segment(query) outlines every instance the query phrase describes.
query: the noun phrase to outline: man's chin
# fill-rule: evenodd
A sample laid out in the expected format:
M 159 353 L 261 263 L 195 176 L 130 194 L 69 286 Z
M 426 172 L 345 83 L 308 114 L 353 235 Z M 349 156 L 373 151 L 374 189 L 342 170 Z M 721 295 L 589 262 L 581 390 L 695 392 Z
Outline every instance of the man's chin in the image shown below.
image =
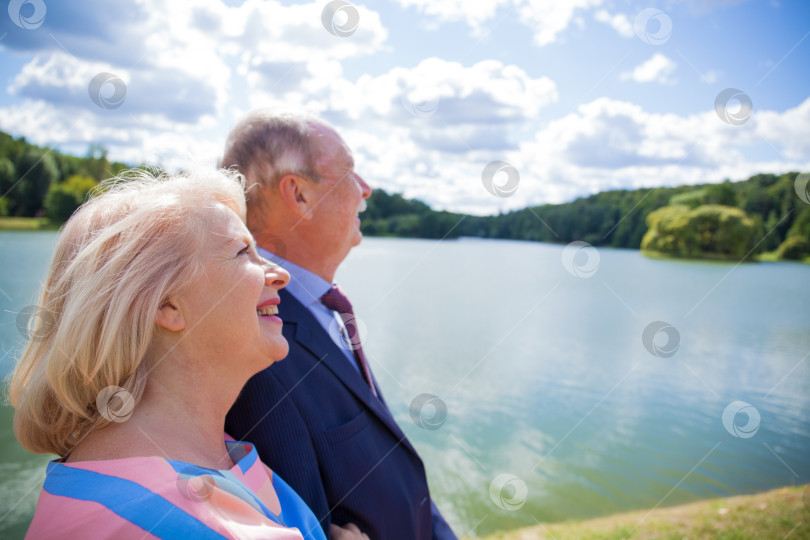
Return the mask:
M 355 231 L 353 246 L 353 247 L 359 245 L 363 238 L 363 235 L 361 231 L 361 225 L 360 220 L 361 219 L 357 218 L 357 225 Z

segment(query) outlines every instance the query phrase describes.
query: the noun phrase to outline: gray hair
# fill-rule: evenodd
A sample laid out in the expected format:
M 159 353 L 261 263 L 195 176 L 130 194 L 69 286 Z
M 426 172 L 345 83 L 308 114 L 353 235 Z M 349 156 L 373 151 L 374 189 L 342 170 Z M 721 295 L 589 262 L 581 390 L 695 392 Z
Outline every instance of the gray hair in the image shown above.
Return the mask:
M 250 112 L 234 126 L 227 139 L 224 154 L 219 164 L 220 168 L 237 170 L 245 177 L 248 191 L 247 209 L 249 230 L 254 231 L 253 225 L 261 221 L 263 196 L 257 194 L 267 188 L 274 188 L 281 177 L 290 172 L 299 173 L 318 181 L 317 173 L 315 165 L 317 158 L 312 135 L 317 127 L 326 127 L 333 129 L 324 120 L 310 113 L 284 110 L 264 109 L 257 109 Z

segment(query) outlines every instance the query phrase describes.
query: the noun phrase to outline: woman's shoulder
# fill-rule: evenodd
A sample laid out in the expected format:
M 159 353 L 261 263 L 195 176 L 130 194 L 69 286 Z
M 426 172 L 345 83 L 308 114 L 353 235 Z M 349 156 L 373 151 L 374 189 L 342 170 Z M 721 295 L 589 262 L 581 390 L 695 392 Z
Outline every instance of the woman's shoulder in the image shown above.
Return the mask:
M 161 515 L 165 515 L 174 509 L 183 507 L 182 496 L 176 486 L 177 473 L 165 459 L 151 457 L 136 457 L 112 460 L 63 463 L 55 461 L 48 464 L 45 480 L 28 536 L 34 538 L 57 538 L 80 537 L 89 530 L 99 531 L 98 537 L 140 537 L 155 524 L 149 513 L 162 511 Z
M 143 538 L 146 531 L 157 537 L 168 538 L 183 537 L 206 538 L 302 538 L 297 532 L 285 528 L 227 491 L 235 485 L 217 478 L 223 472 L 204 469 L 189 464 L 156 457 L 136 457 L 113 460 L 66 463 L 53 462 L 49 464 L 45 481 L 28 535 L 32 538 L 72 538 L 85 536 L 89 530 L 97 538 Z

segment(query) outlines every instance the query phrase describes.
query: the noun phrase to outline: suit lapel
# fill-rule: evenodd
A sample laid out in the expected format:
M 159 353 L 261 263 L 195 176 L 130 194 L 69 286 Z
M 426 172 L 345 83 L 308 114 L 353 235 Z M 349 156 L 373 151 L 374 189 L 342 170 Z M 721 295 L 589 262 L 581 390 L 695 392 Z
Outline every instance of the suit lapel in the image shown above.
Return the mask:
M 380 398 L 375 397 L 370 391 L 366 382 L 356 369 L 352 367 L 342 350 L 336 345 L 327 332 L 307 308 L 289 292 L 282 289 L 279 293 L 281 300 L 279 308 L 279 315 L 285 325 L 294 325 L 294 338 L 297 343 L 309 351 L 327 368 L 332 371 L 336 378 L 382 421 L 402 444 L 415 453 L 417 453 L 395 421 L 388 408 L 382 400 L 382 395 L 372 373 L 372 376 Z

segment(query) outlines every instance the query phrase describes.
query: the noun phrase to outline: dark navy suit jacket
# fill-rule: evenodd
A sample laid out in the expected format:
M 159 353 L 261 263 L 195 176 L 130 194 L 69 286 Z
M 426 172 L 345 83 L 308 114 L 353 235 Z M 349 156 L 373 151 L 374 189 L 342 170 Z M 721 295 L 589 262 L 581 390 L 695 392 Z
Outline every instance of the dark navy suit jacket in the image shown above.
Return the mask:
M 227 417 L 226 431 L 236 439 L 250 441 L 255 445 L 262 460 L 297 492 L 311 508 L 328 536 L 331 521 L 340 526 L 352 521 L 373 540 L 456 539 L 454 534 L 431 500 L 422 461 L 395 421 L 381 397 L 375 397 L 361 374 L 349 364 L 345 355 L 306 307 L 285 290 L 280 290 L 279 316 L 284 320 L 283 333 L 291 347 L 288 356 L 251 378 Z

